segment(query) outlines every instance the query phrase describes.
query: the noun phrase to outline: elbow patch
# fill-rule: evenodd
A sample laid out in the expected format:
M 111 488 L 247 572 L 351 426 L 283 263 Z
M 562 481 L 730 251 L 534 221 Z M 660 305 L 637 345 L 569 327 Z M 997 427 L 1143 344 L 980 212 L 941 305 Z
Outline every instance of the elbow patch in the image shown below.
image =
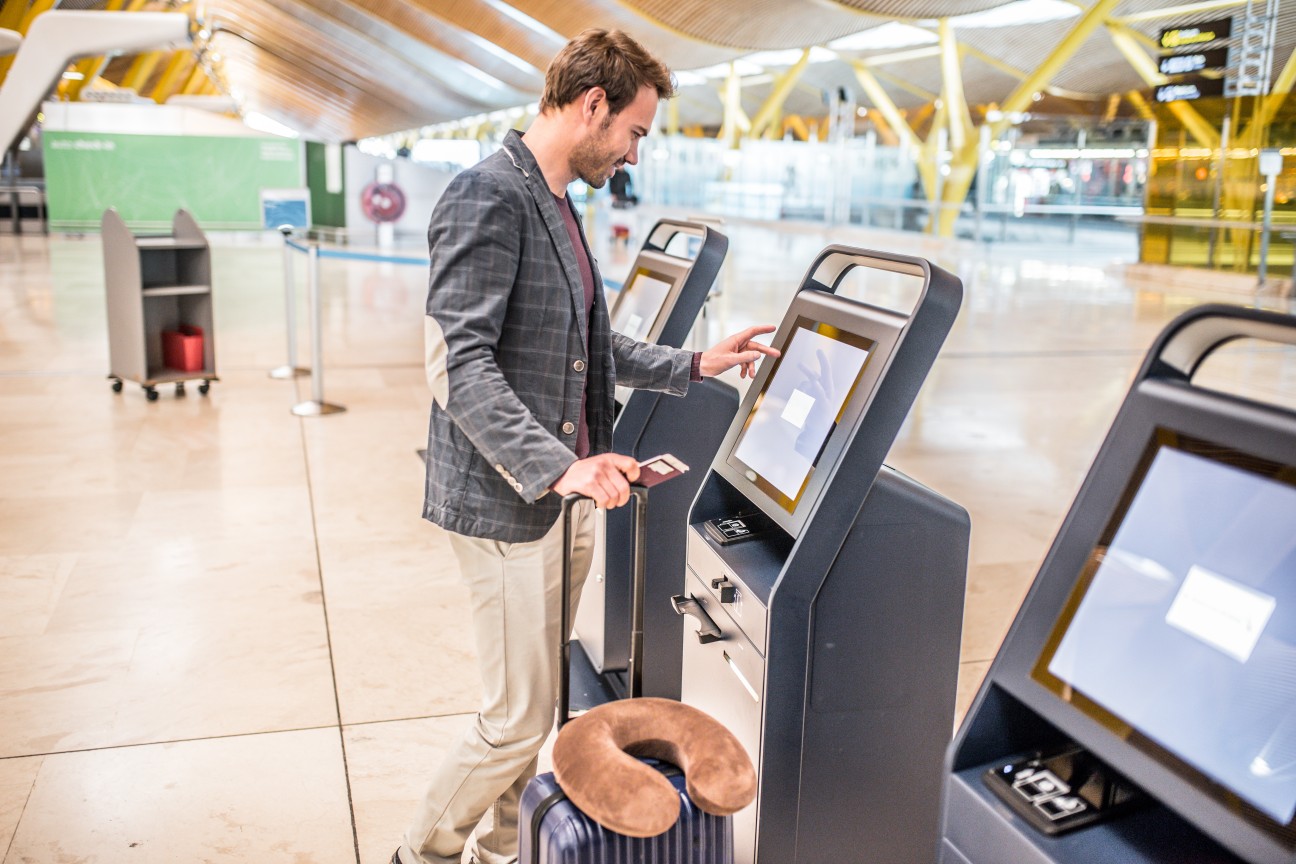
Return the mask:
M 425 341 L 425 369 L 426 379 L 436 404 L 444 410 L 448 404 L 449 390 L 447 363 L 447 348 L 442 328 L 433 316 L 426 314 L 424 331 Z

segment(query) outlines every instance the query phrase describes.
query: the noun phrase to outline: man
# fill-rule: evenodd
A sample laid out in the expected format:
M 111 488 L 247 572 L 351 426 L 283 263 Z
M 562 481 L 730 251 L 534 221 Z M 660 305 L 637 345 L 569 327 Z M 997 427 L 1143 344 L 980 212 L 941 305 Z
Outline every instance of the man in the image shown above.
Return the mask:
M 639 472 L 635 460 L 610 451 L 615 383 L 683 395 L 689 383 L 738 365 L 749 376 L 760 357 L 778 352 L 750 340 L 773 327 L 751 328 L 700 354 L 640 343 L 611 332 L 597 268 L 565 189 L 578 178 L 599 189 L 619 165 L 637 163 L 637 142 L 651 130 L 659 99 L 674 94 L 670 71 L 624 33 L 592 30 L 580 34 L 555 57 L 547 72 L 540 113 L 524 137 L 510 131 L 500 151 L 454 179 L 435 208 L 429 231 L 431 266 L 427 314 L 429 383 L 433 390 L 424 517 L 446 529 L 470 595 L 483 694 L 477 720 L 434 773 L 418 814 L 393 859 L 394 864 L 456 864 L 476 827 L 476 862 L 502 864 L 516 860 L 518 802 L 553 723 L 562 553 L 561 497 L 578 492 L 605 509 L 623 505 Z M 586 500 L 573 514 L 573 599 L 578 595 L 592 556 L 592 504 Z

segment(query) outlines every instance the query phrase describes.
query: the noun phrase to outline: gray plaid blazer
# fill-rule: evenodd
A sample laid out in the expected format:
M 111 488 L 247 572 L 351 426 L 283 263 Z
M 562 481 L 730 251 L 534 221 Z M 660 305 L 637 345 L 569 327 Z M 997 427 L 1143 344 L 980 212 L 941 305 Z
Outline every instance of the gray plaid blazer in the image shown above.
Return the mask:
M 509 543 L 540 539 L 557 522 L 561 500 L 548 489 L 573 462 L 582 397 L 588 387 L 587 414 L 593 455 L 611 448 L 615 383 L 683 395 L 690 379 L 692 352 L 641 343 L 611 332 L 606 301 L 599 290 L 589 319 L 589 354 L 585 349 L 584 295 L 577 260 L 556 201 L 520 134 L 510 131 L 501 150 L 454 178 L 434 209 L 428 231 L 431 262 L 427 312 L 429 379 L 435 397 L 431 410 L 423 517 L 459 534 Z M 602 284 L 592 253 L 596 287 Z

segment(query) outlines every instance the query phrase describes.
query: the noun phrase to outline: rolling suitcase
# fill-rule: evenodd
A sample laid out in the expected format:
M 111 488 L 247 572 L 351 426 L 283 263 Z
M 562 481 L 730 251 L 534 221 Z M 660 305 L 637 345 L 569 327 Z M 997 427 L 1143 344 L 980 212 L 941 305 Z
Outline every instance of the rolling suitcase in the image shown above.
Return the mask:
M 551 772 L 537 776 L 526 786 L 520 803 L 519 826 L 519 864 L 733 864 L 732 817 L 707 814 L 695 806 L 685 790 L 684 776 L 677 767 L 647 759 L 670 780 L 680 796 L 680 816 L 675 825 L 663 834 L 646 838 L 629 837 L 601 827 L 567 799 Z M 630 698 L 640 694 L 645 560 L 646 488 L 631 486 L 634 513 L 634 575 L 631 640 L 627 685 Z M 580 498 L 573 495 L 563 499 L 564 543 L 563 599 L 560 644 L 559 726 L 567 722 L 570 706 L 570 636 L 572 625 L 569 605 L 571 505 Z

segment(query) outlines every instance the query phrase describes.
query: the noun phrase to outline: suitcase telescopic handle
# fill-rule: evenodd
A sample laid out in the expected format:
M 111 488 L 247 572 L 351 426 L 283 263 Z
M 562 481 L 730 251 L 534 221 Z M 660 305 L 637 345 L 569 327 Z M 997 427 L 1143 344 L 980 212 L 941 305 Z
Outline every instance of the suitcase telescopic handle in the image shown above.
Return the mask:
M 1296 345 L 1296 316 L 1265 310 L 1219 304 L 1207 304 L 1188 311 L 1167 325 L 1151 348 L 1139 374 L 1139 380 L 1151 378 L 1171 378 L 1190 381 L 1207 357 L 1228 342 L 1239 339 L 1250 338 L 1281 344 Z
M 645 531 L 646 523 L 647 487 L 632 484 L 630 488 L 633 517 L 634 552 L 632 626 L 629 664 L 627 671 L 627 696 L 632 698 L 642 694 L 643 613 L 644 589 L 647 556 Z M 558 656 L 559 669 L 558 722 L 560 727 L 568 721 L 570 711 L 571 616 L 572 556 L 572 511 L 577 502 L 590 499 L 574 493 L 562 497 L 563 538 L 560 630 Z

